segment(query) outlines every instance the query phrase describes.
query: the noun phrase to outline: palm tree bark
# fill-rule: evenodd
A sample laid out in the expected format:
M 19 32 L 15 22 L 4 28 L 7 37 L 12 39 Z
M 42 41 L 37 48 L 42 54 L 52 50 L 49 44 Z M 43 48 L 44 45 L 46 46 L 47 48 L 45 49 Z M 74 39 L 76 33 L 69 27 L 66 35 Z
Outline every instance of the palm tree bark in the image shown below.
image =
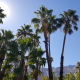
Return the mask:
M 24 59 L 21 59 L 21 67 L 23 70 L 23 74 L 21 76 L 21 80 L 24 80 L 24 68 L 25 64 Z
M 43 77 L 43 64 L 42 67 L 42 73 L 41 80 Z
M 2 64 L 5 56 L 0 53 L 0 72 L 1 70 Z
M 3 45 L 3 48 L 1 48 L 0 55 L 0 80 L 3 80 L 4 74 L 3 70 L 2 72 L 1 70 L 2 64 L 5 57 L 5 54 L 1 53 L 3 52 L 5 47 Z
M 2 71 L 0 71 L 0 80 L 4 80 L 3 79 L 5 73 Z
M 80 78 L 80 68 L 79 70 L 79 80 Z
M 65 43 L 67 32 L 65 32 L 63 44 L 62 52 L 61 57 L 60 70 L 60 80 L 64 79 L 63 78 L 63 62 L 64 56 L 63 56 Z
M 49 34 L 49 57 L 50 55 L 50 32 Z
M 34 74 L 33 73 L 33 78 L 32 79 L 38 80 L 38 64 L 36 64 L 36 68 Z
M 47 28 L 45 23 L 44 22 L 43 20 L 42 25 L 42 26 L 44 34 L 45 41 L 43 42 L 45 42 L 46 54 L 48 65 L 49 77 L 50 80 L 53 80 L 52 70 L 50 57 L 48 53 L 48 42 L 47 44 L 48 40 L 47 33 Z
M 0 72 L 1 70 L 2 64 L 5 57 L 5 54 L 1 52 L 3 52 L 5 47 L 4 48 L 4 44 L 2 49 L 1 47 L 0 54 Z
M 27 72 L 27 67 L 29 66 L 25 65 L 25 76 Z

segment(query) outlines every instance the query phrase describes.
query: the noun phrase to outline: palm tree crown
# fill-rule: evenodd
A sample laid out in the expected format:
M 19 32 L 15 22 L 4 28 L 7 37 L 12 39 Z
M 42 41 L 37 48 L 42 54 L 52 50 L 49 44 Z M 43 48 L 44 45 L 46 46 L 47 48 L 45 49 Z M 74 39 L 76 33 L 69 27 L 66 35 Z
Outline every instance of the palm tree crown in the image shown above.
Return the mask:
M 73 32 L 72 27 L 75 28 L 73 29 L 77 31 L 78 29 L 77 25 L 77 21 L 79 21 L 78 16 L 79 15 L 74 14 L 77 12 L 74 10 L 69 9 L 68 11 L 64 11 L 63 14 L 59 14 L 61 15 L 61 19 L 57 19 L 59 20 L 59 23 L 63 24 L 64 28 L 63 29 L 64 34 L 66 31 L 69 35 L 70 34 Z
M 0 8 L 0 23 L 4 24 L 3 23 L 2 18 L 5 18 L 6 16 L 7 15 L 3 14 L 3 11 L 5 10 L 1 9 L 1 6 Z

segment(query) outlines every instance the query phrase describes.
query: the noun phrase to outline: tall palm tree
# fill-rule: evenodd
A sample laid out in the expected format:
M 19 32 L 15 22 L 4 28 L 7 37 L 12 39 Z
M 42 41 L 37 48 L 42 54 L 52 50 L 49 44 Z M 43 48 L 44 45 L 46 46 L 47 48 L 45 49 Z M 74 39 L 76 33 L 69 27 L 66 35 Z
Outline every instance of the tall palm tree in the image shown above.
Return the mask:
M 46 51 L 46 55 L 48 64 L 49 78 L 51 80 L 53 80 L 52 70 L 50 57 L 48 51 L 48 39 L 47 35 L 48 31 L 47 30 L 48 24 L 47 24 L 50 17 L 51 17 L 52 11 L 53 10 L 47 10 L 47 7 L 46 9 L 43 5 L 41 8 L 40 6 L 40 10 L 38 10 L 35 12 L 33 13 L 36 13 L 38 17 L 39 18 L 34 18 L 30 21 L 33 23 L 34 23 L 34 27 L 39 27 L 36 29 L 40 29 L 39 26 L 40 22 L 41 24 L 41 28 L 43 33 L 44 31 L 44 35 L 45 41 L 44 40 Z
M 18 45 L 16 41 L 14 40 L 15 41 L 11 40 L 8 44 L 8 47 L 7 45 L 8 53 L 7 51 L 6 56 L 2 66 L 2 71 L 6 72 L 5 73 L 5 75 L 10 74 L 12 73 L 14 69 L 18 66 L 19 66 L 18 54 L 19 55 L 21 55 L 17 52 L 19 52 L 18 47 Z M 14 64 L 17 63 L 17 65 Z M 16 66 L 16 67 L 15 67 L 15 66 Z
M 5 18 L 7 16 L 2 12 L 5 10 L 1 9 L 1 6 L 0 8 L 0 23 L 4 24 L 3 23 L 2 18 Z
M 2 29 L 0 33 L 0 78 L 4 78 L 3 77 L 2 74 L 4 74 L 3 70 L 2 72 L 1 69 L 3 61 L 5 58 L 5 54 L 7 53 L 8 49 L 8 45 L 10 42 L 12 38 L 13 40 L 14 36 L 11 31 L 4 30 Z M 3 79 L 0 79 L 1 80 Z
M 36 66 L 35 67 L 35 71 L 32 72 L 34 72 L 33 75 L 32 79 L 38 80 L 37 77 L 38 79 L 39 70 L 40 72 L 40 68 L 43 64 L 44 66 L 46 62 L 46 59 L 41 56 L 44 54 L 44 51 L 41 50 L 41 48 L 37 48 L 39 49 L 35 48 L 30 52 L 29 56 L 28 60 L 29 58 L 28 63 L 29 65 L 30 63 L 30 68 L 32 64 L 33 65 L 32 68 L 35 64 Z
M 26 75 L 26 71 L 24 70 L 28 70 L 24 68 L 27 68 L 27 64 L 25 67 L 25 58 L 24 58 L 27 50 L 28 52 L 32 50 L 34 48 L 32 47 L 38 46 L 39 42 L 39 38 L 41 37 L 34 35 L 36 34 L 32 34 L 32 29 L 30 29 L 31 25 L 25 25 L 24 23 L 24 28 L 22 25 L 20 30 L 19 28 L 18 30 L 17 37 L 19 37 L 18 40 L 18 44 L 20 45 L 21 53 L 21 64 L 20 65 L 23 70 L 23 73 L 25 72 Z M 21 78 L 22 79 L 24 80 L 24 74 L 23 74 Z M 26 36 L 27 36 L 27 37 L 26 38 Z
M 56 31 L 57 31 L 57 27 L 56 27 L 58 23 L 57 22 L 56 15 L 51 16 L 53 15 L 51 15 L 49 19 L 47 25 L 48 23 L 47 31 L 48 31 L 49 43 L 49 57 L 50 55 L 50 34 Z
M 74 14 L 77 12 L 74 10 L 69 9 L 68 11 L 64 11 L 63 14 L 59 14 L 62 16 L 59 20 L 58 18 L 59 23 L 63 24 L 64 28 L 63 26 L 64 38 L 63 45 L 61 57 L 60 70 L 60 80 L 62 80 L 63 76 L 63 59 L 64 57 L 63 56 L 65 43 L 67 33 L 70 34 L 73 32 L 72 27 L 75 28 L 73 29 L 77 31 L 78 30 L 77 23 L 78 19 L 79 21 L 78 16 L 79 15 Z

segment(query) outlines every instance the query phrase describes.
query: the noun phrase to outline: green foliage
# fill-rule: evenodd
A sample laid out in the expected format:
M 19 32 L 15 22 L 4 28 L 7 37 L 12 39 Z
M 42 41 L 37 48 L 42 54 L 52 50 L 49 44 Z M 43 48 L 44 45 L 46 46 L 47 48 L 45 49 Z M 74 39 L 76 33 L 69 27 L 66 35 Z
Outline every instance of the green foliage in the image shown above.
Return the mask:
M 14 70 L 14 74 L 17 75 L 22 75 L 23 73 L 22 69 L 23 68 L 19 67 L 15 69 Z
M 16 30 L 18 31 L 16 35 L 18 37 L 22 37 L 20 38 L 24 37 L 23 38 L 27 36 L 25 35 L 30 36 L 31 36 L 32 30 L 31 28 L 30 30 L 31 25 L 25 25 L 24 23 L 24 27 L 22 26 L 21 25 L 21 29 Z
M 40 20 L 37 18 L 33 18 L 31 21 L 31 23 L 40 23 Z M 37 26 L 37 25 L 36 24 L 36 26 Z
M 48 76 L 46 76 L 41 79 L 43 80 L 49 80 Z
M 7 71 L 12 70 L 10 69 L 14 66 L 10 65 L 4 65 L 3 67 L 2 65 L 3 71 Z
M 64 27 L 63 30 L 64 34 L 65 32 L 69 32 L 67 33 L 70 34 L 73 32 L 72 27 L 75 28 L 73 29 L 77 31 L 78 29 L 77 25 L 77 21 L 79 21 L 79 19 L 78 15 L 74 14 L 77 12 L 74 10 L 69 9 L 68 11 L 64 11 L 64 13 L 63 14 L 59 14 L 61 15 L 61 19 L 58 19 L 58 22 L 62 25 L 63 23 Z
M 28 43 L 30 40 L 30 38 L 28 37 L 24 39 L 24 42 Z
M 7 73 L 3 79 L 4 80 L 15 80 L 15 76 L 14 73 L 9 74 L 11 73 Z
M 1 6 L 0 8 L 0 23 L 3 24 L 2 18 L 5 18 L 7 16 L 2 12 L 5 10 L 1 9 Z
M 43 30 L 43 26 L 42 24 L 40 28 L 39 29 L 40 24 L 44 23 L 46 24 L 47 32 L 47 33 L 51 34 L 53 32 L 57 31 L 57 28 L 61 28 L 62 25 L 64 25 L 63 32 L 64 30 L 64 34 L 67 30 L 67 33 L 71 34 L 73 32 L 72 27 L 73 25 L 74 30 L 78 31 L 76 30 L 78 30 L 77 23 L 77 21 L 79 21 L 78 15 L 74 14 L 77 12 L 74 10 L 69 9 L 68 11 L 64 11 L 63 14 L 59 14 L 61 15 L 61 18 L 56 18 L 56 15 L 52 15 L 53 10 L 49 10 L 43 6 L 41 6 L 40 9 L 33 13 L 37 14 L 37 17 L 39 18 L 33 18 L 31 21 L 31 23 L 34 23 L 34 28 L 36 28 L 35 34 L 31 33 L 34 31 L 31 29 L 31 25 L 27 25 L 21 26 L 21 29 L 18 29 L 17 32 L 16 37 L 17 35 L 17 39 L 14 39 L 14 36 L 12 32 L 13 31 L 1 29 L 0 32 L 0 58 L 2 61 L 0 63 L 1 70 L 0 71 L 2 70 L 4 74 L 3 76 L 4 76 L 3 80 L 15 80 L 16 77 L 14 76 L 19 76 L 21 79 L 21 76 L 24 76 L 25 80 L 29 80 L 33 78 L 35 73 L 37 73 L 39 75 L 43 74 L 42 73 L 40 70 L 40 67 L 44 65 L 45 67 L 46 59 L 43 57 L 42 57 L 45 52 L 46 51 L 43 51 L 39 45 L 40 41 L 39 43 L 40 36 L 38 36 L 38 32 L 40 33 L 44 32 Z M 75 77 L 70 71 L 70 74 L 66 74 L 64 75 L 63 80 L 80 80 L 80 63 L 78 62 L 76 67 L 79 71 L 78 70 Z M 6 17 L 6 15 L 2 13 L 4 10 L 0 8 L 0 23 L 3 23 L 2 19 Z M 56 78 L 54 72 L 53 73 L 53 80 L 60 80 L 58 79 L 61 77 L 57 77 L 57 79 Z M 48 76 L 46 76 L 41 79 L 43 80 L 49 80 Z M 29 68 L 33 71 L 29 72 L 28 72 L 27 68 Z M 50 57 L 52 63 L 53 60 L 53 59 L 54 58 Z M 26 64 L 25 66 L 25 61 L 27 61 Z M 26 55 L 24 54 L 29 53 Z M 17 65 L 17 66 L 15 65 L 16 63 Z M 38 70 L 38 73 L 37 72 Z
M 34 24 L 34 28 L 35 28 L 39 27 L 39 24 Z

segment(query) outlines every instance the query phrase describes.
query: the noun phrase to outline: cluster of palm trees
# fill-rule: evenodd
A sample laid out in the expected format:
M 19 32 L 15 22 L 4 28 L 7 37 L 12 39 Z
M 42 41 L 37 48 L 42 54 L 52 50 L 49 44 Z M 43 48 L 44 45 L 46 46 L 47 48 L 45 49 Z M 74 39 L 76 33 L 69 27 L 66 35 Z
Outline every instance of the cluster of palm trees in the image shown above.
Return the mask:
M 49 75 L 49 80 L 53 80 L 53 76 L 51 63 L 52 59 L 50 53 L 50 34 L 56 31 L 58 30 L 56 29 L 63 27 L 64 37 L 62 52 L 61 56 L 60 71 L 60 80 L 64 79 L 63 78 L 63 63 L 64 55 L 63 57 L 65 42 L 67 33 L 70 34 L 73 32 L 72 26 L 77 32 L 78 28 L 77 25 L 77 21 L 79 21 L 78 16 L 78 15 L 74 14 L 77 12 L 74 10 L 69 9 L 68 11 L 64 11 L 63 14 L 59 14 L 61 15 L 61 18 L 56 18 L 56 15 L 52 15 L 53 10 L 49 10 L 43 6 L 41 6 L 40 9 L 33 13 L 37 14 L 37 18 L 33 18 L 30 22 L 34 24 L 34 28 L 36 28 L 35 32 L 34 34 L 31 28 L 31 25 L 25 25 L 24 23 L 24 28 L 22 25 L 20 30 L 19 28 L 16 35 L 17 37 L 18 38 L 14 39 L 14 36 L 11 31 L 4 30 L 2 29 L 0 33 L 0 80 L 2 80 L 4 76 L 8 76 L 9 77 L 8 73 L 12 73 L 12 75 L 11 76 L 17 75 L 13 78 L 15 78 L 15 80 L 19 79 L 20 80 L 27 80 L 31 78 L 37 80 L 38 78 L 38 74 L 42 72 L 40 72 L 40 67 L 44 65 L 45 65 L 47 59 Z M 42 50 L 39 44 L 40 43 L 39 40 L 40 36 L 38 34 L 40 33 L 44 33 L 44 35 L 45 41 L 43 41 L 45 44 L 45 51 Z M 6 15 L 2 13 L 3 11 L 0 7 L 0 23 L 3 23 L 2 18 L 6 17 Z M 32 69 L 32 72 L 30 73 L 28 73 L 28 67 Z M 46 51 L 46 58 L 42 57 L 42 56 Z M 27 55 L 25 54 L 28 53 Z M 13 64 L 13 68 L 12 66 Z M 12 69 L 12 72 L 11 71 Z
M 76 12 L 76 11 L 69 9 L 68 11 L 64 11 L 63 14 L 59 14 L 61 15 L 61 18 L 55 18 L 55 15 L 52 15 L 52 11 L 54 10 L 49 10 L 43 6 L 39 9 L 41 10 L 37 10 L 37 11 L 33 13 L 36 13 L 38 17 L 39 18 L 33 18 L 32 21 L 35 25 L 33 26 L 37 25 L 35 26 L 38 27 L 37 29 L 39 29 L 39 24 L 41 23 L 41 27 L 40 30 L 41 28 L 43 33 L 44 32 L 45 43 L 46 53 L 47 61 L 48 63 L 49 77 L 50 80 L 53 80 L 52 71 L 50 57 L 50 49 L 51 48 L 49 48 L 49 52 L 48 51 L 48 46 L 47 42 L 48 42 L 48 35 L 49 33 L 49 37 L 50 39 L 50 34 L 55 31 L 58 29 L 56 28 L 59 28 L 63 26 L 64 38 L 62 51 L 61 58 L 60 73 L 60 80 L 62 80 L 63 70 L 63 57 L 65 42 L 67 33 L 70 34 L 73 32 L 72 27 L 75 28 L 73 29 L 77 31 L 78 29 L 77 25 L 77 21 L 79 21 L 78 17 L 79 16 L 75 14 Z M 49 45 L 49 46 L 50 47 L 50 44 Z M 50 41 L 49 42 L 50 43 Z

